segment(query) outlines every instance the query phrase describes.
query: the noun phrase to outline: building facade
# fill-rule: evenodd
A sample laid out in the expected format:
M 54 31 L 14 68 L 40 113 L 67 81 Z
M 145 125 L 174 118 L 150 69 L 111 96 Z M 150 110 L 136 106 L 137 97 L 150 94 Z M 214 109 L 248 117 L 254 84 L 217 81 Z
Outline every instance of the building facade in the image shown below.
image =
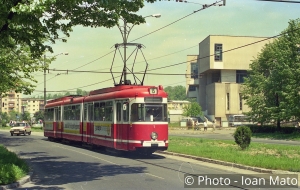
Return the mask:
M 20 93 L 15 93 L 14 91 L 10 91 L 7 95 L 7 96 L 2 98 L 1 101 L 1 110 L 4 114 L 4 112 L 9 113 L 7 112 L 14 111 L 20 113 L 28 112 L 32 115 L 31 116 L 36 112 L 42 110 L 44 110 L 44 101 L 43 99 L 27 98 L 22 98 L 22 94 Z
M 168 103 L 168 108 L 169 122 L 180 122 L 183 117 L 182 115 L 183 113 L 183 108 L 191 103 L 188 101 L 171 100 L 169 100 Z
M 22 108 L 21 102 L 21 98 L 22 94 L 21 93 L 17 93 L 14 91 L 9 91 L 6 97 L 3 97 L 1 100 L 1 110 L 4 114 L 4 112 L 8 113 L 9 111 L 13 111 L 13 110 L 17 112 L 21 112 Z
M 229 115 L 241 114 L 249 111 L 249 107 L 246 106 L 241 94 L 241 89 L 244 82 L 244 77 L 247 76 L 247 71 L 252 60 L 256 58 L 258 54 L 266 43 L 269 43 L 273 40 L 261 37 L 231 36 L 214 36 L 210 35 L 201 42 L 199 44 L 199 55 L 188 55 L 187 59 L 186 82 L 187 96 L 191 98 L 196 98 L 206 117 L 210 118 L 211 120 L 216 119 L 217 125 L 228 127 L 228 119 Z
M 32 115 L 38 111 L 43 110 L 44 110 L 44 101 L 43 99 L 29 98 L 22 98 L 22 106 L 23 110 L 21 111 L 28 112 Z

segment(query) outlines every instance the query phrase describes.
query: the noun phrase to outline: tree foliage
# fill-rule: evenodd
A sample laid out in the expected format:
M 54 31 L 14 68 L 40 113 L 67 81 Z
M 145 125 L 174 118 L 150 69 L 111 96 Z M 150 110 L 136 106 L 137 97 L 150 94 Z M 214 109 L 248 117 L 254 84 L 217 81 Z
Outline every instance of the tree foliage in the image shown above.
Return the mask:
M 36 121 L 40 120 L 44 121 L 44 111 L 40 111 L 42 110 L 35 112 L 34 115 Z
M 43 60 L 43 55 L 47 52 L 53 52 L 50 44 L 60 40 L 65 42 L 67 37 L 69 37 L 73 26 L 79 25 L 87 27 L 103 27 L 110 28 L 119 24 L 119 18 L 126 19 L 127 23 L 131 23 L 137 25 L 145 22 L 144 16 L 136 14 L 144 5 L 145 2 L 153 2 L 156 0 L 136 0 L 132 1 L 124 0 L 50 0 L 8 0 L 0 3 L 0 60 L 1 68 L 0 79 L 1 83 L 0 92 L 0 96 L 11 90 L 15 90 L 22 93 L 29 94 L 33 91 L 35 86 L 31 84 L 36 82 L 31 73 L 48 67 L 52 59 Z
M 54 94 L 48 93 L 46 99 L 46 100 L 55 99 L 62 97 L 71 95 L 71 93 L 69 92 L 65 92 L 67 93 L 60 93 Z M 85 96 L 89 94 L 89 92 L 81 89 L 77 89 L 76 91 L 76 95 L 80 95 Z M 31 98 L 43 99 L 43 96 L 35 96 Z
M 188 117 L 194 117 L 201 116 L 203 115 L 201 106 L 196 102 L 191 102 L 191 104 L 189 104 L 183 107 L 183 114 L 181 115 Z
M 278 129 L 280 126 L 280 122 L 284 120 L 289 120 L 294 118 L 299 119 L 300 115 L 300 87 L 299 83 L 300 79 L 300 19 L 295 20 L 291 20 L 287 29 L 283 31 L 281 36 L 276 39 L 271 43 L 265 45 L 261 52 L 258 56 L 251 64 L 248 78 L 245 81 L 243 88 L 243 97 L 246 101 L 246 104 L 252 109 L 248 114 L 252 120 L 262 123 L 276 121 Z
M 171 100 L 185 100 L 193 102 L 195 102 L 195 99 L 189 98 L 187 98 L 186 94 L 186 90 L 184 86 L 180 85 L 176 85 L 178 86 L 169 86 L 164 89 L 168 94 L 168 99 Z

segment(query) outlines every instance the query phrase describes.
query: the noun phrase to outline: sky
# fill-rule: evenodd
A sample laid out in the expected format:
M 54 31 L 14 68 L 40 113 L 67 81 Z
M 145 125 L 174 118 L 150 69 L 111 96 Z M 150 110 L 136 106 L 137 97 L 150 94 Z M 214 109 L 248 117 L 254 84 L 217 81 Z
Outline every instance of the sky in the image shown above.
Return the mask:
M 300 3 L 287 3 L 271 2 L 251 0 L 226 0 L 226 6 L 213 6 L 194 13 L 196 11 L 202 8 L 202 4 L 211 4 L 217 2 L 213 0 L 190 0 L 186 2 L 166 1 L 162 0 L 154 3 L 145 3 L 145 6 L 137 13 L 145 17 L 154 14 L 161 14 L 160 18 L 146 17 L 146 23 L 134 26 L 131 31 L 128 38 L 128 42 L 144 44 L 144 48 L 137 55 L 134 71 L 144 71 L 146 64 L 143 55 L 147 61 L 149 73 L 172 74 L 183 74 L 181 75 L 160 75 L 146 74 L 145 78 L 144 85 L 163 85 L 164 87 L 181 85 L 185 86 L 185 76 L 187 55 L 197 55 L 199 51 L 199 43 L 210 35 L 252 36 L 265 37 L 269 37 L 277 35 L 282 31 L 287 28 L 289 20 L 299 18 Z M 113 72 L 122 72 L 123 63 L 121 59 L 118 50 L 114 58 L 115 43 L 122 43 L 122 38 L 118 27 L 109 28 L 95 28 L 76 26 L 73 30 L 66 43 L 58 42 L 52 45 L 54 53 L 46 56 L 56 56 L 56 60 L 49 66 L 50 69 L 65 70 L 109 72 L 113 62 Z M 115 86 L 110 73 L 75 72 L 55 71 L 50 70 L 46 77 L 46 85 L 47 93 L 65 93 L 66 90 L 74 94 L 77 88 L 87 91 Z M 31 96 L 42 96 L 44 88 L 44 77 L 43 72 L 36 72 L 34 78 L 38 81 L 36 89 Z M 133 59 L 129 59 L 127 63 L 127 67 L 131 68 L 133 63 Z M 126 49 L 129 56 L 135 48 L 131 47 Z M 151 71 L 149 70 L 176 64 L 176 66 L 168 67 Z M 114 74 L 116 82 L 119 82 L 119 73 Z M 123 47 L 119 51 L 124 52 Z M 143 75 L 137 75 L 140 79 Z M 61 53 L 67 53 L 67 56 Z

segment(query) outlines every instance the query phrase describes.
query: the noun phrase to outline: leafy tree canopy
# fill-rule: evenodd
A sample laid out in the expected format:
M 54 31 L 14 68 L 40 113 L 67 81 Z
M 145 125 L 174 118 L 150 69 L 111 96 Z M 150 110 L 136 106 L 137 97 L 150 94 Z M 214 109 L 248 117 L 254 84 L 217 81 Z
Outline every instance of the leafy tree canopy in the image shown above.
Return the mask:
M 246 104 L 252 109 L 248 114 L 254 120 L 262 123 L 276 121 L 277 123 L 277 127 L 280 128 L 280 122 L 284 120 L 296 119 L 300 119 L 300 87 L 299 83 L 300 79 L 300 20 L 296 19 L 289 22 L 288 28 L 281 33 L 282 35 L 276 39 L 271 43 L 265 45 L 258 57 L 251 63 L 250 68 L 249 75 L 243 87 L 243 97 L 246 101 Z
M 54 43 L 58 40 L 66 41 L 65 38 L 69 36 L 73 26 L 80 25 L 87 27 L 103 27 L 110 28 L 119 24 L 119 19 L 122 18 L 126 19 L 127 23 L 133 23 L 136 25 L 146 22 L 143 16 L 135 14 L 143 7 L 145 2 L 153 2 L 157 0 L 136 0 L 132 1 L 126 0 L 52 0 L 6 0 L 0 4 L 0 60 L 1 68 L 0 79 L 1 83 L 0 92 L 0 96 L 11 90 L 24 93 L 29 94 L 33 91 L 35 86 L 31 83 L 36 82 L 31 73 L 48 67 L 52 59 L 45 59 L 46 64 L 41 60 L 46 51 L 54 52 L 49 44 Z
M 34 115 L 36 121 L 40 120 L 44 121 L 44 112 L 40 110 L 40 111 L 35 112 Z
M 196 100 L 192 98 L 187 98 L 186 94 L 186 90 L 184 86 L 180 85 L 176 85 L 178 86 L 169 86 L 164 89 L 168 94 L 168 100 L 185 100 L 193 102 L 197 101 Z
M 189 104 L 188 105 L 183 107 L 183 114 L 181 115 L 188 117 L 196 117 L 201 116 L 203 115 L 201 106 L 196 102 L 191 102 L 193 103 Z

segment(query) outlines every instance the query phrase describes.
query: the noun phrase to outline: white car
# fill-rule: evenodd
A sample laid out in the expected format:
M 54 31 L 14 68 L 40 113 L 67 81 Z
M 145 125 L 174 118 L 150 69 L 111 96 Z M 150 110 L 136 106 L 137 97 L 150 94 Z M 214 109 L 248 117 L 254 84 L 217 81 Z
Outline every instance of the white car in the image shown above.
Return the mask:
M 25 136 L 26 134 L 31 135 L 31 126 L 26 122 L 17 122 L 10 130 L 11 136 L 14 136 L 12 135 L 17 134 L 19 136 L 21 134 L 23 134 Z

